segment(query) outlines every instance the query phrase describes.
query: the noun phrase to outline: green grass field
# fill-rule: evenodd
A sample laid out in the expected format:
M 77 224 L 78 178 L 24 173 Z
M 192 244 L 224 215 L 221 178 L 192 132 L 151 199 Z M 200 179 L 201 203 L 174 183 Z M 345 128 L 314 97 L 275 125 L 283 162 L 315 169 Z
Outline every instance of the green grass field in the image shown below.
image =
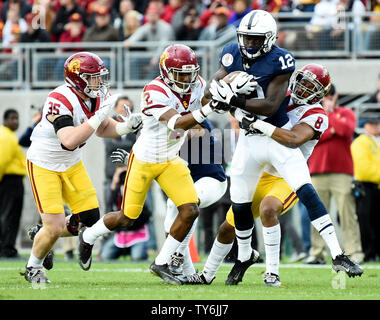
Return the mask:
M 162 282 L 159 278 L 152 275 L 148 270 L 150 262 L 142 263 L 134 263 L 126 261 L 110 262 L 109 263 L 93 261 L 91 270 L 86 272 L 80 269 L 78 264 L 57 259 L 53 269 L 46 273 L 52 283 L 45 286 L 36 286 L 27 282 L 19 273 L 24 271 L 25 261 L 0 261 L 0 300 L 178 300 L 315 300 L 380 300 L 380 264 L 365 264 L 363 277 L 349 278 L 342 272 L 338 273 L 333 272 L 330 265 L 320 266 L 310 266 L 303 264 L 282 264 L 280 270 L 282 288 L 270 288 L 263 286 L 262 275 L 265 269 L 265 264 L 258 264 L 251 267 L 247 272 L 243 282 L 236 286 L 226 286 L 224 282 L 232 264 L 223 264 L 211 286 L 186 286 L 170 285 Z M 195 268 L 202 269 L 204 263 L 198 263 Z

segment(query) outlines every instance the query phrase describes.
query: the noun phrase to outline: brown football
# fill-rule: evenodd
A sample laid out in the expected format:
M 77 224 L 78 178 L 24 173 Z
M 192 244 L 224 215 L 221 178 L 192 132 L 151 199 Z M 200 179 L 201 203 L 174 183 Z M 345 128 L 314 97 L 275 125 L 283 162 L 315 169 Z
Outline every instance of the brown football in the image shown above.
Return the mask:
M 226 75 L 223 79 L 226 83 L 231 83 L 234 79 L 239 73 L 244 72 L 242 71 L 236 71 L 232 72 Z

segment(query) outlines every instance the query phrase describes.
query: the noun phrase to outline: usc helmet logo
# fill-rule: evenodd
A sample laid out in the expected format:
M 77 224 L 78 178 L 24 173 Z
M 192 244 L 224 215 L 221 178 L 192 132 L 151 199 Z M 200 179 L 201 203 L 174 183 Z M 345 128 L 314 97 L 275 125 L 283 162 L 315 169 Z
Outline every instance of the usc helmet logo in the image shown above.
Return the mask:
M 78 73 L 80 68 L 80 59 L 74 59 L 71 61 L 70 62 L 68 67 L 69 71 L 70 71 L 74 73 Z
M 160 59 L 160 65 L 163 67 L 165 67 L 165 61 L 169 56 L 169 55 L 168 51 L 164 51 L 161 56 Z

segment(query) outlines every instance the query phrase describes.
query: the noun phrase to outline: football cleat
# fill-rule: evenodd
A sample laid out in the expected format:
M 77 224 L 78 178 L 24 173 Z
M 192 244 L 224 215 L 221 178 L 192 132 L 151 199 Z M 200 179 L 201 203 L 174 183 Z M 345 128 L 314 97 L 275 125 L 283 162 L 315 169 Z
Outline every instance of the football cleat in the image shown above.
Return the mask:
M 163 279 L 164 282 L 171 284 L 182 284 L 180 279 L 179 279 L 174 275 L 170 272 L 168 265 L 168 264 L 161 265 L 157 265 L 154 260 L 153 262 L 150 266 L 150 270 L 152 274 L 156 275 L 162 279 Z
M 85 231 L 86 227 L 82 227 L 79 232 L 79 241 L 78 252 L 79 264 L 82 269 L 86 271 L 90 270 L 92 259 L 92 251 L 93 245 L 91 245 L 87 243 L 83 240 L 83 232 Z
M 211 281 L 207 281 L 202 271 L 201 273 L 197 273 L 185 276 L 181 275 L 177 277 L 181 282 L 184 285 L 210 285 L 213 281 L 215 278 L 214 276 Z
M 265 286 L 272 287 L 280 287 L 281 285 L 280 279 L 278 275 L 273 273 L 265 273 L 263 278 L 265 285 Z
M 225 282 L 226 285 L 236 285 L 240 282 L 241 282 L 246 271 L 252 264 L 256 263 L 259 259 L 259 252 L 253 249 L 250 257 L 247 261 L 241 262 L 240 260 L 236 260 L 236 261 Z
M 53 251 L 49 251 L 49 252 L 45 258 L 44 257 L 43 265 L 45 269 L 50 270 L 53 268 L 54 260 L 54 253 Z M 35 237 L 35 236 L 42 227 L 42 225 L 40 224 L 35 224 L 28 228 L 27 231 L 28 237 L 33 241 Z
M 332 268 L 337 272 L 342 271 L 346 272 L 349 277 L 361 276 L 363 272 L 363 271 L 362 267 L 358 264 L 349 259 L 347 255 L 344 254 L 344 251 L 343 253 L 335 257 L 335 259 L 332 259 L 332 264 L 333 264 Z
M 25 278 L 28 282 L 33 283 L 50 283 L 50 280 L 48 279 L 47 278 L 44 271 L 42 267 L 26 267 L 25 273 L 21 273 L 22 276 L 23 274 Z
M 168 265 L 170 272 L 174 275 L 181 275 L 183 274 L 183 270 L 184 256 L 180 253 L 174 253 L 171 257 L 169 261 L 169 265 Z

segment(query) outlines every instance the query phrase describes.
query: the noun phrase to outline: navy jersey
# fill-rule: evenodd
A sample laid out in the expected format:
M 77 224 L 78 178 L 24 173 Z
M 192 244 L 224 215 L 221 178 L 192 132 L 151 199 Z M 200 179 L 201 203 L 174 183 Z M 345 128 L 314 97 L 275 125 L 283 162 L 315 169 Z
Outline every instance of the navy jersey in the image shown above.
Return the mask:
M 240 54 L 238 43 L 233 43 L 224 47 L 221 55 L 220 62 L 229 74 L 230 73 L 236 71 L 244 71 L 251 75 L 253 75 L 259 86 L 256 91 L 257 98 L 264 98 L 268 87 L 273 78 L 280 74 L 291 73 L 295 70 L 295 60 L 292 54 L 288 51 L 277 46 L 273 46 L 270 52 L 261 56 L 254 60 L 247 62 Z M 286 97 L 275 114 L 267 118 L 260 116 L 259 118 L 276 126 L 281 127 L 289 121 L 286 112 L 286 106 L 288 105 L 290 97 Z
M 207 119 L 200 124 L 206 131 L 205 136 L 197 138 L 195 137 L 185 142 L 180 151 L 180 157 L 187 161 L 190 172 L 194 182 L 203 177 L 211 177 L 221 181 L 226 181 L 226 176 L 222 164 L 223 159 L 221 142 L 215 138 L 212 134 L 213 127 L 210 121 Z

